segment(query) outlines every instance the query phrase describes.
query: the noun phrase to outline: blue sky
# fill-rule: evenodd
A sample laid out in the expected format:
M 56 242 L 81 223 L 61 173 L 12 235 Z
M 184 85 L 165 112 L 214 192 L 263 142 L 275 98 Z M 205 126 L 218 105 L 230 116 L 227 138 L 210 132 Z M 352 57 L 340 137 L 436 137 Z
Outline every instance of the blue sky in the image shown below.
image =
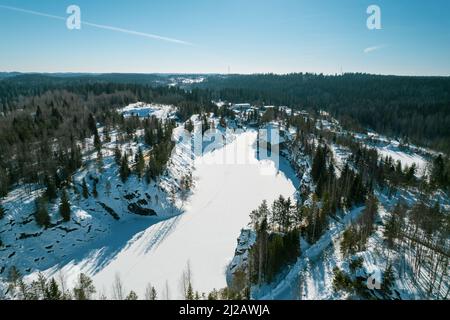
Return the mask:
M 421 1 L 417 0 L 190 0 L 60 0 L 56 1 L 48 0 L 0 0 L 0 71 L 47 72 L 60 72 L 219 73 L 263 73 L 313 72 L 331 74 L 343 72 L 365 72 L 379 74 L 423 75 L 450 75 L 450 0 Z M 187 45 L 84 25 L 80 30 L 67 30 L 65 21 L 8 9 L 2 6 L 14 7 L 67 18 L 66 9 L 71 3 L 81 7 L 81 21 L 177 39 L 192 44 Z M 373 3 L 381 8 L 382 30 L 370 30 L 366 27 L 367 7 Z

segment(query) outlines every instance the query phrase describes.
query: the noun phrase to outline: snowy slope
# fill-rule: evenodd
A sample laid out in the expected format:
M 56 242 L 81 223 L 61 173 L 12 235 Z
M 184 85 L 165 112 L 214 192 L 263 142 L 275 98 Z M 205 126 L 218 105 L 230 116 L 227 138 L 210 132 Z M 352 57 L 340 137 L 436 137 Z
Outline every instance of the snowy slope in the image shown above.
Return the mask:
M 116 131 L 110 133 L 111 141 L 104 143 L 102 149 L 103 159 L 102 163 L 98 163 L 97 154 L 93 149 L 93 137 L 84 141 L 84 167 L 73 176 L 73 183 L 67 190 L 71 206 L 71 221 L 63 222 L 58 210 L 59 198 L 50 203 L 49 210 L 52 225 L 47 229 L 39 227 L 34 221 L 35 200 L 45 192 L 39 185 L 23 185 L 9 193 L 3 201 L 3 205 L 6 210 L 6 217 L 0 221 L 0 233 L 4 246 L 0 248 L 0 282 L 7 277 L 7 272 L 11 266 L 16 266 L 23 275 L 65 264 L 80 261 L 88 255 L 94 257 L 91 266 L 92 270 L 101 269 L 127 241 L 137 233 L 156 223 L 181 213 L 182 200 L 177 198 L 174 204 L 169 195 L 172 189 L 178 189 L 181 177 L 190 174 L 193 169 L 193 163 L 183 140 L 176 143 L 165 174 L 156 182 L 147 183 L 135 175 L 131 175 L 125 184 L 119 178 L 119 169 L 114 160 L 114 150 L 118 137 Z M 140 146 L 145 152 L 146 148 L 139 137 L 144 132 L 137 132 L 138 139 L 132 142 L 120 145 L 122 152 L 135 153 Z M 91 194 L 86 200 L 81 194 L 83 178 L 85 179 Z M 97 189 L 98 197 L 94 198 L 92 194 L 94 179 L 98 179 Z M 182 126 L 175 130 L 173 139 L 177 142 L 178 134 L 183 130 Z M 133 157 L 129 157 L 129 166 L 133 166 Z M 103 139 L 102 128 L 99 128 L 100 135 Z

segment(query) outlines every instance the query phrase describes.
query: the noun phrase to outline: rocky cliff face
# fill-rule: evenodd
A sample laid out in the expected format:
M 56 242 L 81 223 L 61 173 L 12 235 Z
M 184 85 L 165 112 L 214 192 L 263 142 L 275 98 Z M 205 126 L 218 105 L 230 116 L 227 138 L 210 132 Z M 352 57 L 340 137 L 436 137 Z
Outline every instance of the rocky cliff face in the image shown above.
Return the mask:
M 256 235 L 254 231 L 247 229 L 242 229 L 238 239 L 237 240 L 237 245 L 234 256 L 226 271 L 226 278 L 228 287 L 233 287 L 234 285 L 235 277 L 237 272 L 243 272 L 248 276 L 248 268 L 249 252 L 256 240 Z

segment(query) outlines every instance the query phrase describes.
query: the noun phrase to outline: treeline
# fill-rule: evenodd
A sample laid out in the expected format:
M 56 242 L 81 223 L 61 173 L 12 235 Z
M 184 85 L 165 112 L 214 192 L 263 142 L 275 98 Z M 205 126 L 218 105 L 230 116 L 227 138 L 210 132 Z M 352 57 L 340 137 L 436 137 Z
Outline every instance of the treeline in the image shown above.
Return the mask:
M 17 268 L 13 266 L 8 273 L 8 288 L 6 293 L 14 299 L 23 300 L 95 300 L 107 300 L 105 293 L 99 293 L 93 283 L 92 279 L 84 273 L 80 273 L 77 278 L 76 282 L 72 289 L 67 288 L 66 280 L 64 274 L 60 273 L 55 277 L 48 278 L 42 273 L 38 274 L 36 280 L 29 282 L 25 281 Z M 132 290 L 126 293 L 122 281 L 117 274 L 115 280 L 112 286 L 112 294 L 114 300 L 138 300 L 138 295 Z M 158 295 L 156 289 L 150 283 L 145 290 L 144 300 L 158 300 Z
M 419 189 L 424 192 L 440 189 L 446 191 L 450 191 L 450 158 L 441 154 L 433 157 L 430 162 L 428 170 L 424 170 L 420 171 L 415 163 L 410 165 L 402 164 L 399 160 L 395 161 L 389 156 L 382 157 L 375 149 L 367 147 L 360 142 L 356 141 L 354 137 L 348 134 L 342 135 L 338 135 L 334 133 L 322 131 L 322 133 L 329 143 L 334 143 L 349 149 L 351 154 L 347 161 L 351 163 L 358 171 L 361 175 L 365 183 L 372 188 L 376 186 L 382 187 L 388 187 L 391 192 L 397 188 L 402 187 L 414 187 Z
M 67 279 L 66 275 L 63 271 L 59 271 L 56 275 L 49 278 L 42 273 L 38 273 L 33 281 L 25 280 L 18 268 L 12 266 L 8 271 L 6 280 L 7 288 L 6 292 L 0 292 L 0 298 L 8 297 L 9 299 L 22 300 L 104 300 L 112 299 L 113 300 L 169 300 L 174 298 L 174 291 L 172 293 L 167 280 L 159 293 L 151 283 L 146 284 L 144 295 L 139 297 L 137 293 L 132 290 L 128 291 L 119 274 L 116 274 L 111 285 L 110 296 L 106 296 L 105 288 L 99 292 L 95 286 L 92 279 L 87 275 L 83 273 L 79 274 L 74 284 L 69 288 L 67 284 Z M 226 287 L 219 290 L 214 289 L 208 293 L 196 291 L 193 286 L 193 275 L 189 260 L 181 275 L 179 283 L 180 295 L 184 300 L 237 300 L 248 299 L 248 291 L 246 295 L 242 293 Z
M 201 88 L 207 88 L 214 91 L 213 96 L 217 99 L 246 102 L 262 105 L 286 105 L 291 107 L 312 110 L 325 110 L 330 112 L 349 129 L 356 129 L 369 128 L 386 135 L 398 137 L 416 143 L 450 153 L 450 77 L 413 77 L 383 76 L 363 74 L 347 74 L 336 76 L 329 76 L 299 73 L 299 74 L 278 75 L 270 74 L 208 77 L 205 82 L 195 85 Z
M 393 160 L 390 156 L 382 157 L 375 148 L 371 148 L 356 140 L 352 134 L 346 133 L 337 133 L 329 130 L 316 128 L 316 118 L 306 119 L 302 116 L 289 116 L 284 120 L 288 124 L 297 128 L 297 139 L 294 144 L 294 148 L 299 147 L 308 155 L 314 158 L 315 163 L 319 165 L 313 172 L 313 177 L 318 185 L 317 188 L 319 197 L 325 181 L 321 175 L 327 175 L 323 157 L 328 157 L 327 164 L 333 164 L 331 151 L 329 145 L 338 145 L 349 150 L 350 155 L 346 160 L 343 170 L 345 176 L 350 168 L 369 191 L 378 186 L 382 188 L 387 187 L 391 192 L 400 187 L 415 187 L 425 192 L 441 189 L 445 191 L 450 191 L 450 158 L 442 154 L 435 156 L 431 160 L 427 171 L 420 171 L 414 162 L 411 166 Z M 317 138 L 320 148 L 314 148 L 312 142 Z M 335 165 L 327 171 L 335 171 Z M 358 181 L 353 182 L 357 185 L 361 183 Z M 342 189 L 342 185 L 337 188 Z

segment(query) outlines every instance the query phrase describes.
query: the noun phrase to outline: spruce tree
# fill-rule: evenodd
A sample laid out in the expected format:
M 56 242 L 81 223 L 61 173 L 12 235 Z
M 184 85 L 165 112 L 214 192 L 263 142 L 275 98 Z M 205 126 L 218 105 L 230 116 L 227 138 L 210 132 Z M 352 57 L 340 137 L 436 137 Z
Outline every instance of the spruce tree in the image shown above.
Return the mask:
M 71 210 L 70 205 L 66 191 L 67 190 L 63 190 L 62 192 L 61 201 L 59 208 L 59 212 L 64 221 L 66 222 L 70 221 Z

